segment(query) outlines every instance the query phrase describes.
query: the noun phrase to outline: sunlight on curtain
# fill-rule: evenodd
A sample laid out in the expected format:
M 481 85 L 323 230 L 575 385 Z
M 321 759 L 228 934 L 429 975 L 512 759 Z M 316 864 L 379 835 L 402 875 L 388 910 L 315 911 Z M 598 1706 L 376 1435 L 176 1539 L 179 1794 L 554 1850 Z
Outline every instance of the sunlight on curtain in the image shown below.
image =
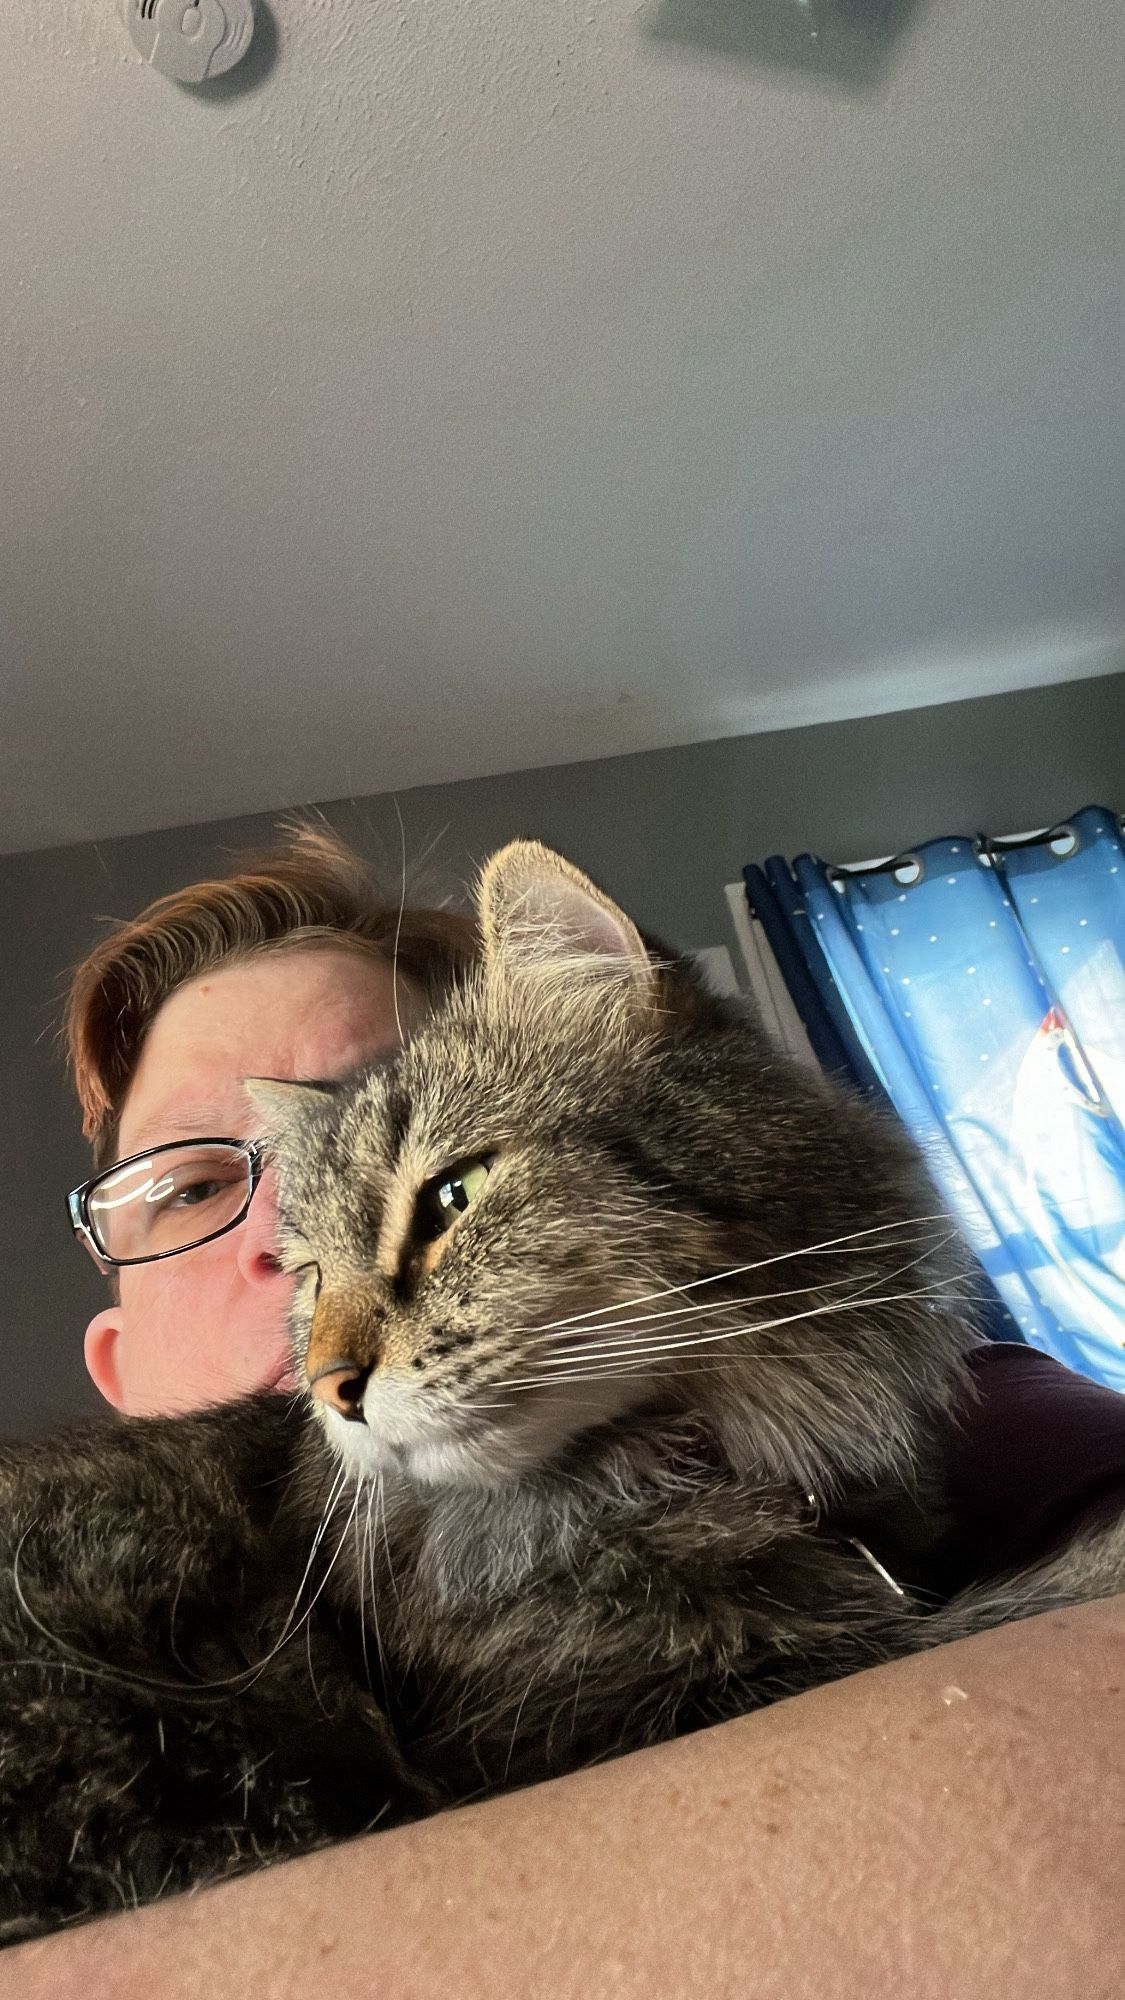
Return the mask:
M 1089 807 L 1047 834 L 1018 844 L 965 837 L 935 840 L 886 864 L 853 872 L 802 855 L 790 866 L 774 857 L 765 869 L 769 887 L 809 981 L 845 1015 L 867 1065 L 923 1148 L 932 1172 L 1024 1338 L 1080 1371 L 1125 1390 L 1125 847 L 1121 821 L 1105 808 Z M 746 871 L 752 902 L 757 870 Z

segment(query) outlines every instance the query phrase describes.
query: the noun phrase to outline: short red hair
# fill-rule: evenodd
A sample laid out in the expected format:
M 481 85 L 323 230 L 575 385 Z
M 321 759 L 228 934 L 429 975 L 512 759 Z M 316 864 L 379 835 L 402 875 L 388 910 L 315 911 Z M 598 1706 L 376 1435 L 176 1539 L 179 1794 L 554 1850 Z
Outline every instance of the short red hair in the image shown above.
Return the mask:
M 288 824 L 281 843 L 228 877 L 196 883 L 162 898 L 102 940 L 76 969 L 69 992 L 64 1027 L 70 1065 L 96 1170 L 113 1160 L 123 1106 L 148 1029 L 164 1001 L 182 984 L 214 969 L 269 951 L 326 941 L 392 962 L 424 997 L 435 1001 L 471 962 L 478 946 L 474 920 L 457 912 L 409 907 L 382 894 L 362 859 L 327 824 L 298 821 Z

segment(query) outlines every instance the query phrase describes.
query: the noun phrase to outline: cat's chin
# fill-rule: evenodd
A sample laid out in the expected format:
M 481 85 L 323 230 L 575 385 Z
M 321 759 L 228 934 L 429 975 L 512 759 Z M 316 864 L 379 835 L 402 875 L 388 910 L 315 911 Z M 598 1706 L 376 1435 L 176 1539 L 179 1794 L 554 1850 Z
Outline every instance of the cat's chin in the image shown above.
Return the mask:
M 385 1477 L 405 1480 L 424 1488 L 495 1489 L 542 1470 L 579 1436 L 622 1415 L 639 1400 L 637 1378 L 628 1384 L 620 1378 L 599 1383 L 594 1396 L 588 1383 L 576 1402 L 567 1387 L 551 1385 L 498 1413 L 490 1411 L 487 1421 L 463 1410 L 450 1422 L 403 1421 L 380 1423 L 375 1411 L 361 1424 L 322 1406 L 319 1412 L 331 1448 L 354 1479 Z
M 347 1421 L 329 1412 L 324 1426 L 333 1450 L 354 1479 L 388 1478 L 430 1488 L 466 1487 L 491 1488 L 507 1482 L 517 1468 L 497 1462 L 478 1441 L 468 1442 L 450 1436 L 394 1444 L 365 1425 Z

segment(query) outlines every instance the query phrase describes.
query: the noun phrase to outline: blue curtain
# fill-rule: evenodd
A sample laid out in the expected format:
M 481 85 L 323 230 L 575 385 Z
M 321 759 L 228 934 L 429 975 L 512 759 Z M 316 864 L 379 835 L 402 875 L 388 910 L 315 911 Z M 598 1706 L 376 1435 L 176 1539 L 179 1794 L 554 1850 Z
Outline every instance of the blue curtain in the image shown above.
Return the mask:
M 820 1061 L 870 1096 L 886 1094 L 915 1137 L 996 1290 L 991 1333 L 1021 1337 L 1095 1379 L 1125 1390 L 1125 846 L 1121 819 L 1093 805 L 1041 837 L 1016 843 L 968 837 L 934 840 L 875 869 L 838 870 L 808 855 L 744 870 L 747 888 Z

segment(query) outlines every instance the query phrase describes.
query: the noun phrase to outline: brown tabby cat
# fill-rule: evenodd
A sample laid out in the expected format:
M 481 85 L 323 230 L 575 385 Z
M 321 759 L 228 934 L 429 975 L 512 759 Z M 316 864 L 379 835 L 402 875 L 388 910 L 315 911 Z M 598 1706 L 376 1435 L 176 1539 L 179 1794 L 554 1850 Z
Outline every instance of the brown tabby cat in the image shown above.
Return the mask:
M 566 861 L 520 842 L 493 859 L 480 887 L 481 966 L 406 1048 L 343 1086 L 252 1085 L 280 1170 L 286 1264 L 299 1275 L 293 1334 L 313 1395 L 302 1409 L 268 1397 L 192 1418 L 63 1436 L 54 1446 L 0 1452 L 5 1545 L 0 1593 L 0 1912 L 10 1938 L 681 1733 L 890 1655 L 1125 1583 L 1125 1534 L 1107 1531 L 1026 1577 L 984 1583 L 943 1606 L 928 1589 L 927 1556 L 943 1527 L 939 1425 L 966 1390 L 965 1355 L 975 1340 L 969 1264 L 908 1143 L 894 1125 L 783 1062 L 733 1003 L 710 997 L 684 966 L 649 952 L 631 921 Z

